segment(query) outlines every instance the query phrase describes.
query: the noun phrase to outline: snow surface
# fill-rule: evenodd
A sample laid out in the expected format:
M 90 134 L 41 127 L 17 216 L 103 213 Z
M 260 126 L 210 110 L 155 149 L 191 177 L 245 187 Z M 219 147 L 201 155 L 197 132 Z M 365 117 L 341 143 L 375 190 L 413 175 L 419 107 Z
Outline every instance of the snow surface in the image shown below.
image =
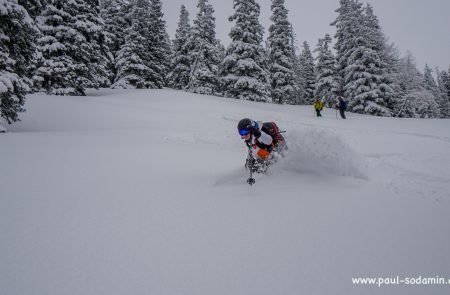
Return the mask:
M 335 110 L 325 109 L 322 118 L 315 118 L 313 107 L 266 104 L 165 90 L 108 90 L 90 91 L 88 97 L 61 97 L 35 94 L 28 96 L 27 112 L 21 115 L 22 121 L 9 127 L 9 133 L 0 134 L 0 279 L 1 295 L 93 294 L 259 294 L 448 294 L 450 286 L 353 286 L 351 277 L 426 276 L 450 277 L 450 169 L 450 120 L 429 120 L 382 118 L 348 114 L 348 120 L 336 119 Z M 253 188 L 246 184 L 247 174 L 243 167 L 246 151 L 236 130 L 237 121 L 247 116 L 256 120 L 276 121 L 286 132 L 290 152 L 264 175 L 258 175 Z

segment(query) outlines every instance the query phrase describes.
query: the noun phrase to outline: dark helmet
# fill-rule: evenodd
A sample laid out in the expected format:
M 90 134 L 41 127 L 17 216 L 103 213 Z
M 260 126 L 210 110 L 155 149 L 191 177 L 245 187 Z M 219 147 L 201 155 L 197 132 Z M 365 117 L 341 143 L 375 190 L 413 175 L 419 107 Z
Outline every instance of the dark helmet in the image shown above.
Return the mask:
M 244 136 L 248 134 L 253 132 L 254 130 L 258 129 L 258 124 L 254 121 L 248 118 L 243 118 L 245 119 L 240 120 L 237 127 L 238 131 L 241 136 Z

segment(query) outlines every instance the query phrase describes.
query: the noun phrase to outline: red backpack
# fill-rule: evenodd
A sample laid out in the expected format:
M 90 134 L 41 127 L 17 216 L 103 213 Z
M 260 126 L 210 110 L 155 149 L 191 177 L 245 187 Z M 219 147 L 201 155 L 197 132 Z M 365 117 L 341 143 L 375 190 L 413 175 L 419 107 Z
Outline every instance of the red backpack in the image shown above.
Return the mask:
M 283 142 L 284 139 L 280 132 L 280 130 L 276 123 L 272 122 L 265 122 L 262 127 L 261 130 L 268 134 L 272 137 L 273 141 L 273 145 L 276 146 L 281 142 Z

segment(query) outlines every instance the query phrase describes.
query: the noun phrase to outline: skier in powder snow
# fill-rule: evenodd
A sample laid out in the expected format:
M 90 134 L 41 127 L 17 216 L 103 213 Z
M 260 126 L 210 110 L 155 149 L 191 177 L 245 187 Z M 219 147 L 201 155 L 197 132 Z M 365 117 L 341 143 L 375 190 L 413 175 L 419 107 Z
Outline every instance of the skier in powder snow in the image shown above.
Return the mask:
M 246 162 L 246 168 L 248 168 L 250 161 L 256 160 L 258 164 L 263 165 L 265 168 L 261 170 L 265 171 L 267 163 L 273 158 L 272 152 L 276 151 L 280 153 L 287 149 L 283 136 L 280 133 L 278 126 L 272 122 L 263 123 L 254 121 L 248 118 L 243 118 L 238 124 L 237 129 L 242 139 L 244 139 L 245 143 L 249 150 L 252 156 L 250 160 L 249 157 Z

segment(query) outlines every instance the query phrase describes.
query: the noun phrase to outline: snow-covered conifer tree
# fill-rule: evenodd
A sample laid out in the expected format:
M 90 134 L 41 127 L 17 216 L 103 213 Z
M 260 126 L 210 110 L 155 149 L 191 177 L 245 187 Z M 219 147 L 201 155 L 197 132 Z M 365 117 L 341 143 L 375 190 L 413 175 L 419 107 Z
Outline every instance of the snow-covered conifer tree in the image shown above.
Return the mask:
M 180 16 L 175 36 L 175 40 L 173 42 L 173 53 L 171 59 L 171 70 L 168 75 L 168 85 L 173 88 L 178 89 L 184 89 L 188 85 L 190 76 L 190 68 L 191 66 L 189 56 L 188 48 L 188 44 L 191 32 L 191 28 L 189 18 L 189 14 L 184 5 L 182 5 L 180 11 Z
M 30 17 L 33 19 L 39 15 L 45 7 L 47 5 L 48 5 L 51 0 L 17 0 L 18 4 L 23 6 L 27 11 Z
M 450 65 L 449 67 L 447 76 L 448 78 L 446 86 L 447 90 L 447 95 L 450 102 Z
M 101 9 L 100 14 L 103 20 L 104 24 L 104 31 L 108 38 L 110 50 L 112 54 L 116 54 L 120 49 L 125 42 L 125 38 L 127 33 L 127 29 L 131 26 L 131 22 L 130 15 L 132 7 L 131 2 L 123 0 L 101 0 Z
M 424 94 L 419 102 L 418 110 L 418 114 L 419 114 L 421 118 L 437 118 L 441 117 L 438 101 L 439 101 L 440 93 L 436 81 L 433 76 L 431 68 L 427 65 L 425 65 L 423 80 Z M 430 94 L 426 94 L 427 91 Z
M 116 60 L 119 51 L 124 44 L 127 33 L 127 31 L 131 25 L 131 18 L 130 20 L 132 6 L 130 2 L 123 0 L 101 0 L 101 11 L 100 13 L 104 23 L 103 27 L 106 37 L 106 41 L 109 48 L 108 64 L 109 80 L 114 81 L 116 80 L 117 72 Z
M 380 63 L 380 82 L 373 88 L 380 93 L 378 99 L 375 99 L 378 105 L 388 110 L 388 114 L 384 114 L 382 115 L 392 116 L 392 108 L 395 98 L 395 94 L 398 84 L 393 79 L 392 75 L 398 62 L 398 58 L 395 46 L 394 44 L 388 44 L 388 39 L 384 34 L 378 20 L 373 11 L 373 7 L 368 3 L 364 8 L 367 31 L 370 33 L 365 35 L 369 40 L 368 44 L 376 52 L 379 57 Z
M 133 6 L 129 16 L 132 21 L 131 27 L 128 28 L 125 42 L 120 50 L 117 54 L 116 64 L 117 68 L 117 75 L 115 83 L 110 87 L 115 88 L 157 88 L 163 86 L 161 79 L 155 81 L 154 77 L 158 77 L 159 73 L 155 72 L 149 65 L 156 59 L 149 50 L 151 44 L 150 29 L 150 21 L 151 17 L 149 0 L 136 0 L 133 4 Z
M 344 82 L 345 72 L 348 62 L 348 52 L 354 46 L 353 41 L 361 19 L 362 9 L 362 5 L 355 0 L 340 0 L 340 7 L 334 11 L 338 13 L 336 20 L 331 23 L 332 26 L 336 26 L 336 35 L 335 33 L 336 42 L 334 47 L 336 50 L 337 70 L 335 79 L 337 82 L 338 88 L 336 89 L 336 93 L 339 97 L 344 95 Z
M 424 84 L 423 84 L 426 90 L 430 91 L 435 98 L 436 100 L 439 96 L 439 90 L 436 81 L 433 76 L 432 69 L 426 63 L 424 70 L 423 80 Z
M 332 40 L 329 34 L 326 34 L 324 38 L 319 39 L 315 52 L 317 52 L 315 74 L 316 72 L 315 96 L 318 96 L 330 106 L 334 101 L 333 97 L 337 88 L 337 84 L 335 80 L 336 65 L 336 61 L 334 56 L 329 47 Z
M 347 57 L 347 65 L 344 70 L 344 84 L 343 88 L 345 97 L 349 100 L 349 109 L 355 112 L 381 116 L 391 116 L 392 112 L 388 108 L 389 100 L 393 94 L 393 92 L 386 80 L 384 68 L 385 64 L 381 57 L 382 45 L 382 34 L 377 19 L 373 14 L 371 6 L 367 5 L 357 19 L 358 21 L 355 23 L 356 29 L 352 42 L 355 45 L 346 52 Z M 358 4 L 358 0 L 354 1 Z
M 314 59 L 311 52 L 309 45 L 305 40 L 303 43 L 303 48 L 300 57 L 301 72 L 303 84 L 302 99 L 304 104 L 312 104 L 314 100 L 315 85 L 316 81 Z
M 436 69 L 437 78 L 438 82 L 439 96 L 437 100 L 440 110 L 440 117 L 443 118 L 449 118 L 450 116 L 450 103 L 448 95 L 448 91 L 447 86 L 449 82 L 449 77 L 446 71 L 440 71 Z
M 303 83 L 303 82 L 301 74 L 301 67 L 300 58 L 298 54 L 297 56 L 297 48 L 296 46 L 292 47 L 294 48 L 292 55 L 293 64 L 294 80 L 294 89 L 295 93 L 294 95 L 294 99 L 291 103 L 297 105 L 302 104 Z
M 271 20 L 273 23 L 269 28 L 269 35 L 268 40 L 270 52 L 270 63 L 269 67 L 271 83 L 271 94 L 273 102 L 282 103 L 288 103 L 292 104 L 295 100 L 295 91 L 294 66 L 292 42 L 292 27 L 288 19 L 288 10 L 286 9 L 284 0 L 272 0 L 271 10 L 272 12 Z
M 166 52 L 166 59 L 164 63 L 165 67 L 166 67 L 165 71 L 165 82 L 167 86 L 167 76 L 169 72 L 171 69 L 171 58 L 173 55 L 173 46 L 172 41 L 170 38 L 170 36 L 166 29 L 166 26 L 164 26 L 164 29 L 165 41 L 163 45 L 164 48 Z
M 259 24 L 260 6 L 253 0 L 234 0 L 234 6 L 235 12 L 228 20 L 236 22 L 230 33 L 231 42 L 228 47 L 226 56 L 221 65 L 221 79 L 225 96 L 241 99 L 267 102 L 271 101 L 269 93 L 269 74 L 267 70 L 267 62 L 262 44 L 263 38 L 263 27 Z
M 224 45 L 222 44 L 221 40 L 217 39 L 217 47 L 219 59 L 222 62 L 226 55 L 226 49 Z
M 417 102 L 420 98 L 421 94 L 424 90 L 422 84 L 423 79 L 421 74 L 417 68 L 413 55 L 409 51 L 406 56 L 401 59 L 399 65 L 398 82 L 400 87 L 399 96 L 394 105 L 394 116 L 399 117 L 407 117 L 412 118 L 417 117 Z
M 211 4 L 209 4 L 207 0 L 199 0 L 197 6 L 199 10 L 194 21 L 192 32 L 188 47 L 189 49 L 191 64 L 190 80 L 188 84 L 187 89 L 192 92 L 204 94 L 213 94 L 217 92 L 218 88 L 218 65 L 221 61 L 219 52 L 218 52 L 215 28 L 215 19 L 213 15 L 214 10 Z
M 290 40 L 292 51 L 291 55 L 292 61 L 292 68 L 294 76 L 294 100 L 290 103 L 297 105 L 302 103 L 302 91 L 303 87 L 301 73 L 301 69 L 300 58 L 298 54 L 296 53 L 300 50 L 298 50 L 298 43 L 291 23 L 290 32 L 291 40 Z M 267 55 L 270 56 L 270 50 Z
M 417 95 L 416 104 L 416 109 L 417 115 L 421 118 L 439 118 L 440 114 L 439 106 L 434 95 L 433 95 L 431 91 L 424 89 L 418 93 L 414 93 Z
M 17 0 L 18 4 L 23 6 L 33 20 L 34 30 L 36 32 L 34 44 L 33 49 L 33 56 L 32 61 L 28 63 L 27 68 L 28 73 L 26 75 L 30 80 L 31 91 L 33 91 L 33 83 L 32 78 L 36 70 L 38 53 L 37 48 L 37 39 L 41 36 L 40 31 L 36 23 L 36 18 L 40 15 L 47 5 L 49 5 L 51 0 Z
M 449 69 L 447 73 L 447 80 L 445 84 L 446 85 L 445 87 L 447 91 L 447 101 L 449 108 L 448 112 L 448 116 L 446 117 L 450 118 L 450 67 L 449 65 Z
M 400 54 L 398 49 L 394 43 L 388 43 L 388 39 L 384 36 L 384 44 L 383 49 L 381 53 L 381 57 L 384 62 L 385 66 L 383 69 L 384 71 L 384 75 L 383 79 L 387 82 L 392 90 L 390 97 L 388 97 L 387 101 L 388 103 L 387 108 L 392 110 L 392 115 L 395 116 L 395 105 L 397 104 L 397 100 L 405 94 L 400 85 L 402 81 L 399 80 L 401 69 L 401 61 Z
M 18 39 L 14 41 L 16 48 L 12 50 L 17 53 L 17 58 L 16 62 L 18 62 L 16 69 L 16 71 L 20 71 L 20 75 L 25 78 L 26 77 L 27 83 L 32 87 L 32 82 L 31 78 L 35 69 L 36 51 L 36 42 L 39 35 L 39 30 L 35 22 L 35 18 L 42 10 L 44 6 L 49 0 L 19 0 L 17 1 L 8 1 L 11 2 L 16 2 L 26 10 L 28 14 L 31 19 L 31 24 L 28 24 L 28 26 L 23 28 L 26 31 L 22 32 L 18 32 L 19 34 Z M 27 44 L 23 43 L 19 43 L 26 40 Z
M 104 27 L 104 23 L 100 15 L 100 5 L 99 0 L 77 0 L 79 3 L 76 14 L 74 28 L 81 33 L 84 39 L 80 46 L 80 50 L 76 56 L 76 61 L 84 64 L 87 66 L 89 74 L 86 78 L 90 79 L 93 87 L 97 88 L 110 86 L 111 82 L 109 79 L 108 66 L 108 56 L 110 55 L 105 33 L 103 29 Z
M 425 90 L 424 93 L 428 92 L 429 94 L 422 96 L 418 108 L 418 113 L 421 118 L 440 118 L 440 113 L 438 101 L 440 95 L 438 87 L 432 73 L 432 69 L 426 64 L 425 66 L 423 78 L 423 86 Z
M 102 23 L 99 17 L 98 0 L 85 0 L 71 1 L 53 0 L 42 12 L 37 18 L 38 26 L 41 32 L 41 36 L 38 40 L 38 66 L 34 77 L 35 85 L 38 90 L 45 91 L 50 94 L 73 95 L 84 95 L 86 88 L 98 87 L 103 80 L 105 75 L 101 45 L 104 39 L 102 32 Z
M 432 75 L 432 70 L 426 65 L 424 74 L 421 74 L 417 68 L 412 54 L 408 52 L 407 56 L 401 59 L 400 76 L 399 75 L 400 86 L 404 95 L 398 99 L 394 110 L 395 116 L 400 117 L 439 118 L 440 116 L 440 109 L 434 92 L 440 92 Z
M 151 0 L 150 9 L 150 42 L 148 50 L 152 59 L 148 66 L 153 70 L 150 72 L 154 74 L 150 78 L 150 82 L 151 88 L 161 88 L 165 85 L 167 75 L 170 67 L 170 62 L 169 58 L 171 53 L 169 38 L 166 29 L 166 25 L 163 17 L 161 0 Z
M 0 0 L 0 116 L 6 120 L 8 124 L 19 120 L 18 113 L 24 111 L 25 95 L 30 89 L 29 85 L 32 82 L 27 79 L 29 72 L 28 67 L 32 60 L 34 51 L 34 43 L 36 36 L 33 21 L 23 6 L 19 5 L 16 0 Z

